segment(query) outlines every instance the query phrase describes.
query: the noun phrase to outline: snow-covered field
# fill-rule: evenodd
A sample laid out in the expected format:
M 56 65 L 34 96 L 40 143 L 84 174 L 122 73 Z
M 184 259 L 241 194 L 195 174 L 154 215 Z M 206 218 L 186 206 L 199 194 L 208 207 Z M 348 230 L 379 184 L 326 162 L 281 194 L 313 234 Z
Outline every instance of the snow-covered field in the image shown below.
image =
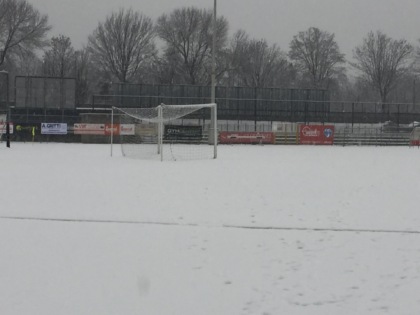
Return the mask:
M 138 314 L 157 315 L 176 314 L 219 315 L 254 314 L 266 315 L 385 314 L 411 315 L 420 313 L 420 150 L 406 147 L 230 146 L 219 146 L 218 160 L 175 162 L 143 161 L 109 155 L 109 145 L 12 143 L 12 150 L 6 150 L 3 142 L 0 151 L 1 196 L 0 208 L 0 314 L 15 315 L 131 315 Z

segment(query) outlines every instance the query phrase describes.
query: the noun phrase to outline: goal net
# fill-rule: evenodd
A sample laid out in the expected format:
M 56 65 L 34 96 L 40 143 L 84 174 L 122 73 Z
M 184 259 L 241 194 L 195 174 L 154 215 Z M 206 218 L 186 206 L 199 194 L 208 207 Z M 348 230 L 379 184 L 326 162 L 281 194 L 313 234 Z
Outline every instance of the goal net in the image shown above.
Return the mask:
M 217 157 L 217 109 L 216 104 L 198 104 L 196 105 L 161 105 L 154 108 L 121 108 L 113 107 L 112 118 L 112 124 L 114 132 L 111 133 L 111 155 L 113 143 L 120 143 L 123 156 L 145 159 L 172 160 L 186 160 L 209 159 Z

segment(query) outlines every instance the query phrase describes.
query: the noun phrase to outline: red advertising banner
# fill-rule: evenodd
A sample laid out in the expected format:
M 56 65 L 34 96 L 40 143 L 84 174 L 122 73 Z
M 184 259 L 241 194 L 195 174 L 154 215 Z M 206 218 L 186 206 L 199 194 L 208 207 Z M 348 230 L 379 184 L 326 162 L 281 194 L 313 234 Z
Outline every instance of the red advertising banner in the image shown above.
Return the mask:
M 299 144 L 311 144 L 328 145 L 332 145 L 334 141 L 334 125 L 299 125 Z
M 119 135 L 119 124 L 105 124 L 105 135 L 109 136 L 109 135 L 113 134 L 114 135 Z
M 273 132 L 220 132 L 220 143 L 223 144 L 275 144 L 275 136 Z

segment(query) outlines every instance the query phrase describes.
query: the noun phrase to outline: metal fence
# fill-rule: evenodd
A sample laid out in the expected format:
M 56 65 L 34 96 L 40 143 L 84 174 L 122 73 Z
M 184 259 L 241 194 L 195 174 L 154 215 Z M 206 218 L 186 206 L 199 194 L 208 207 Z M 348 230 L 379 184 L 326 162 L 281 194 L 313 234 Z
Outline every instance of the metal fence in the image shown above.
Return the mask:
M 210 99 L 211 95 L 211 87 L 198 85 L 159 85 L 141 84 L 113 83 L 111 87 L 111 95 L 136 96 L 145 97 L 147 96 L 168 98 L 172 99 L 171 104 L 176 104 L 183 101 L 188 98 L 192 103 L 198 103 L 203 99 Z M 325 101 L 329 101 L 329 91 L 322 89 L 301 89 L 279 88 L 262 88 L 240 87 L 216 86 L 215 91 L 216 98 L 220 100 L 229 99 L 244 99 L 291 100 L 300 100 Z
M 333 124 L 337 126 L 346 126 L 352 132 L 358 128 L 374 128 L 376 133 L 390 132 L 401 133 L 408 132 L 420 119 L 420 104 L 411 103 L 387 104 L 360 102 L 338 102 L 330 101 L 328 91 L 324 90 L 309 90 L 265 88 L 217 87 L 216 92 L 216 102 L 218 106 L 218 117 L 220 130 L 271 131 L 275 122 L 284 122 L 310 124 Z M 82 115 L 88 113 L 108 113 L 112 106 L 123 107 L 154 107 L 162 103 L 169 104 L 187 104 L 210 103 L 210 86 L 202 86 L 138 85 L 112 84 L 112 95 L 96 95 L 92 97 L 91 103 L 70 108 L 63 106 L 48 106 L 44 102 L 42 106 L 26 106 L 24 102 L 11 103 L 11 119 L 16 125 L 31 128 L 41 123 L 66 123 L 70 126 L 82 122 Z M 207 114 L 199 111 L 187 118 L 198 119 L 208 119 Z M 8 109 L 4 93 L 0 93 L 0 109 Z M 29 82 L 38 82 L 37 78 Z M 2 92 L 6 89 L 3 81 L 3 87 Z M 22 79 L 22 83 L 27 82 Z
M 290 100 L 246 99 L 224 98 L 215 98 L 218 105 L 218 120 L 246 121 L 256 125 L 262 121 L 271 122 L 275 121 L 309 123 L 337 123 L 354 125 L 355 124 L 373 124 L 391 122 L 398 126 L 420 121 L 420 104 L 385 104 L 367 103 Z M 209 103 L 211 99 L 203 98 L 199 99 L 183 98 L 176 98 L 160 96 L 136 96 L 96 95 L 91 104 L 71 109 L 23 108 L 11 107 L 11 120 L 18 122 L 77 122 L 80 113 L 89 112 L 97 112 L 109 110 L 112 106 L 123 107 L 154 107 L 161 103 L 170 104 L 186 104 Z M 194 114 L 200 119 L 201 112 Z M 2 106 L 5 110 L 7 106 Z
M 420 114 L 402 112 L 406 107 L 400 105 L 400 111 L 392 112 L 393 107 L 389 107 L 389 112 L 383 111 L 382 105 L 380 112 L 369 111 L 348 113 L 339 110 L 327 112 L 313 117 L 311 112 L 300 112 L 300 117 L 307 117 L 306 124 L 334 124 L 336 132 L 335 144 L 344 145 L 354 144 L 361 145 L 407 145 L 410 132 L 414 126 L 419 126 Z M 99 114 L 100 120 L 95 120 L 94 123 L 110 123 L 109 115 L 110 107 L 98 108 L 85 107 L 72 110 L 49 110 L 12 108 L 12 120 L 14 127 L 14 133 L 11 141 L 38 141 L 79 142 L 83 140 L 81 136 L 73 134 L 73 125 L 79 123 L 93 123 L 85 117 L 95 117 L 91 114 Z M 278 137 L 276 144 L 296 144 L 296 132 L 287 132 L 287 136 L 281 133 L 277 127 L 285 122 L 296 127 L 298 123 L 306 123 L 302 120 L 292 120 L 297 117 L 296 113 L 290 112 L 287 116 L 287 111 L 283 112 L 284 118 L 278 120 L 275 111 L 270 111 L 272 115 L 256 112 L 262 116 L 255 116 L 252 120 L 233 115 L 225 115 L 219 112 L 218 117 L 218 131 L 241 131 L 254 132 L 275 131 Z M 64 136 L 60 135 L 41 135 L 41 123 L 66 123 L 68 127 L 68 134 Z M 206 112 L 200 112 L 189 117 L 191 119 L 210 120 Z M 98 142 L 107 142 L 109 138 L 103 137 L 97 137 Z M 253 120 L 257 117 L 268 117 L 271 119 L 261 120 Z M 323 122 L 312 117 L 325 118 Z M 337 105 L 338 110 L 343 108 Z M 370 106 L 366 108 L 373 110 Z M 349 108 L 353 108 L 351 103 Z M 395 122 L 389 119 L 395 119 Z
M 76 106 L 76 82 L 75 78 L 39 77 L 41 76 L 15 76 L 15 108 L 26 108 L 57 109 L 74 109 Z
M 389 104 L 354 102 L 334 102 L 323 100 L 302 100 L 298 99 L 290 100 L 231 98 L 215 97 L 218 105 L 218 114 L 219 120 L 234 120 L 253 121 L 256 126 L 259 121 L 283 121 L 287 122 L 318 123 L 372 124 L 391 121 L 397 125 L 410 123 L 414 121 L 420 121 L 420 104 Z M 95 95 L 92 102 L 91 108 L 101 108 L 113 106 L 122 107 L 153 107 L 162 103 L 169 104 L 186 104 L 209 103 L 211 99 L 206 97 L 199 98 L 164 96 L 104 95 Z

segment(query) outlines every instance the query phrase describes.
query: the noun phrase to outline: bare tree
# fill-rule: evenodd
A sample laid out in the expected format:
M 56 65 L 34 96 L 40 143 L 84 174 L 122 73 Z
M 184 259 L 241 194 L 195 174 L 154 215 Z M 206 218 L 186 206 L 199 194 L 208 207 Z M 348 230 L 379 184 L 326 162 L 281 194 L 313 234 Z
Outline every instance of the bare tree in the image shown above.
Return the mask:
M 161 84 L 178 84 L 186 82 L 181 74 L 183 69 L 180 69 L 180 65 L 182 65 L 182 60 L 180 55 L 173 49 L 166 48 L 162 55 L 156 58 L 153 68 L 154 76 L 156 83 Z
M 159 36 L 166 44 L 165 55 L 170 57 L 168 61 L 177 63 L 170 65 L 184 81 L 178 83 L 186 83 L 193 84 L 210 82 L 211 66 L 211 56 L 213 29 L 212 26 L 212 11 L 208 10 L 202 10 L 192 7 L 187 8 L 175 9 L 169 16 L 165 14 L 160 17 L 157 22 L 157 32 Z M 219 17 L 216 22 L 216 59 L 221 58 L 217 56 L 222 50 L 226 43 L 227 37 L 228 24 L 225 18 Z M 224 72 L 217 69 L 218 74 Z
M 74 56 L 74 73 L 76 80 L 76 104 L 84 104 L 92 92 L 93 87 L 92 86 L 94 73 L 93 69 L 93 65 L 91 55 L 87 49 L 83 47 L 83 49 L 75 51 Z
M 48 24 L 48 18 L 46 15 L 42 15 L 30 4 L 24 0 L 0 0 L 0 66 L 3 64 L 8 54 L 16 54 L 24 52 L 32 52 L 37 49 L 43 48 L 47 45 L 46 34 L 51 28 Z
M 329 80 L 333 78 L 338 72 L 342 72 L 343 68 L 339 65 L 345 63 L 344 54 L 340 53 L 339 47 L 334 38 L 334 35 L 311 26 L 309 29 L 294 36 L 290 44 L 289 57 L 294 63 L 295 67 L 302 72 L 303 75 L 309 78 L 311 86 L 315 88 L 328 88 Z
M 153 22 L 150 18 L 136 12 L 131 9 L 127 10 L 121 9 L 118 13 L 113 13 L 106 19 L 104 23 L 100 23 L 94 32 L 89 38 L 89 49 L 101 70 L 109 73 L 116 77 L 120 82 L 126 82 L 134 80 L 141 68 L 155 53 L 154 37 L 155 37 Z
M 228 66 L 226 68 L 226 75 L 223 80 L 225 85 L 234 86 L 243 85 L 239 76 L 240 68 L 242 61 L 247 58 L 243 55 L 246 50 L 245 47 L 249 39 L 249 35 L 243 30 L 238 30 L 233 36 L 230 40 L 229 45 L 227 49 L 227 54 L 225 60 Z
M 60 77 L 73 76 L 75 68 L 75 52 L 72 46 L 70 38 L 63 35 L 59 35 L 58 37 L 53 37 L 50 44 L 51 48 L 45 52 L 43 59 L 43 68 L 44 74 L 49 76 Z
M 38 57 L 36 53 L 28 51 L 21 51 L 12 55 L 8 55 L 3 65 L 7 68 L 9 72 L 15 75 L 20 74 L 18 75 L 31 76 L 42 75 L 42 60 Z
M 290 81 L 290 66 L 285 54 L 275 44 L 270 46 L 265 39 L 258 40 L 256 39 L 249 39 L 249 36 L 241 30 L 234 34 L 230 49 L 231 69 L 228 74 L 235 77 L 234 85 L 239 85 L 251 87 L 276 87 L 285 85 L 286 81 Z
M 408 63 L 414 47 L 405 40 L 394 40 L 378 30 L 376 33 L 369 32 L 362 45 L 358 46 L 354 51 L 354 57 L 357 62 L 352 64 L 356 69 L 361 71 L 364 79 L 372 85 L 376 89 L 380 96 L 382 103 L 386 103 L 389 94 L 395 86 L 396 82 L 409 70 Z

